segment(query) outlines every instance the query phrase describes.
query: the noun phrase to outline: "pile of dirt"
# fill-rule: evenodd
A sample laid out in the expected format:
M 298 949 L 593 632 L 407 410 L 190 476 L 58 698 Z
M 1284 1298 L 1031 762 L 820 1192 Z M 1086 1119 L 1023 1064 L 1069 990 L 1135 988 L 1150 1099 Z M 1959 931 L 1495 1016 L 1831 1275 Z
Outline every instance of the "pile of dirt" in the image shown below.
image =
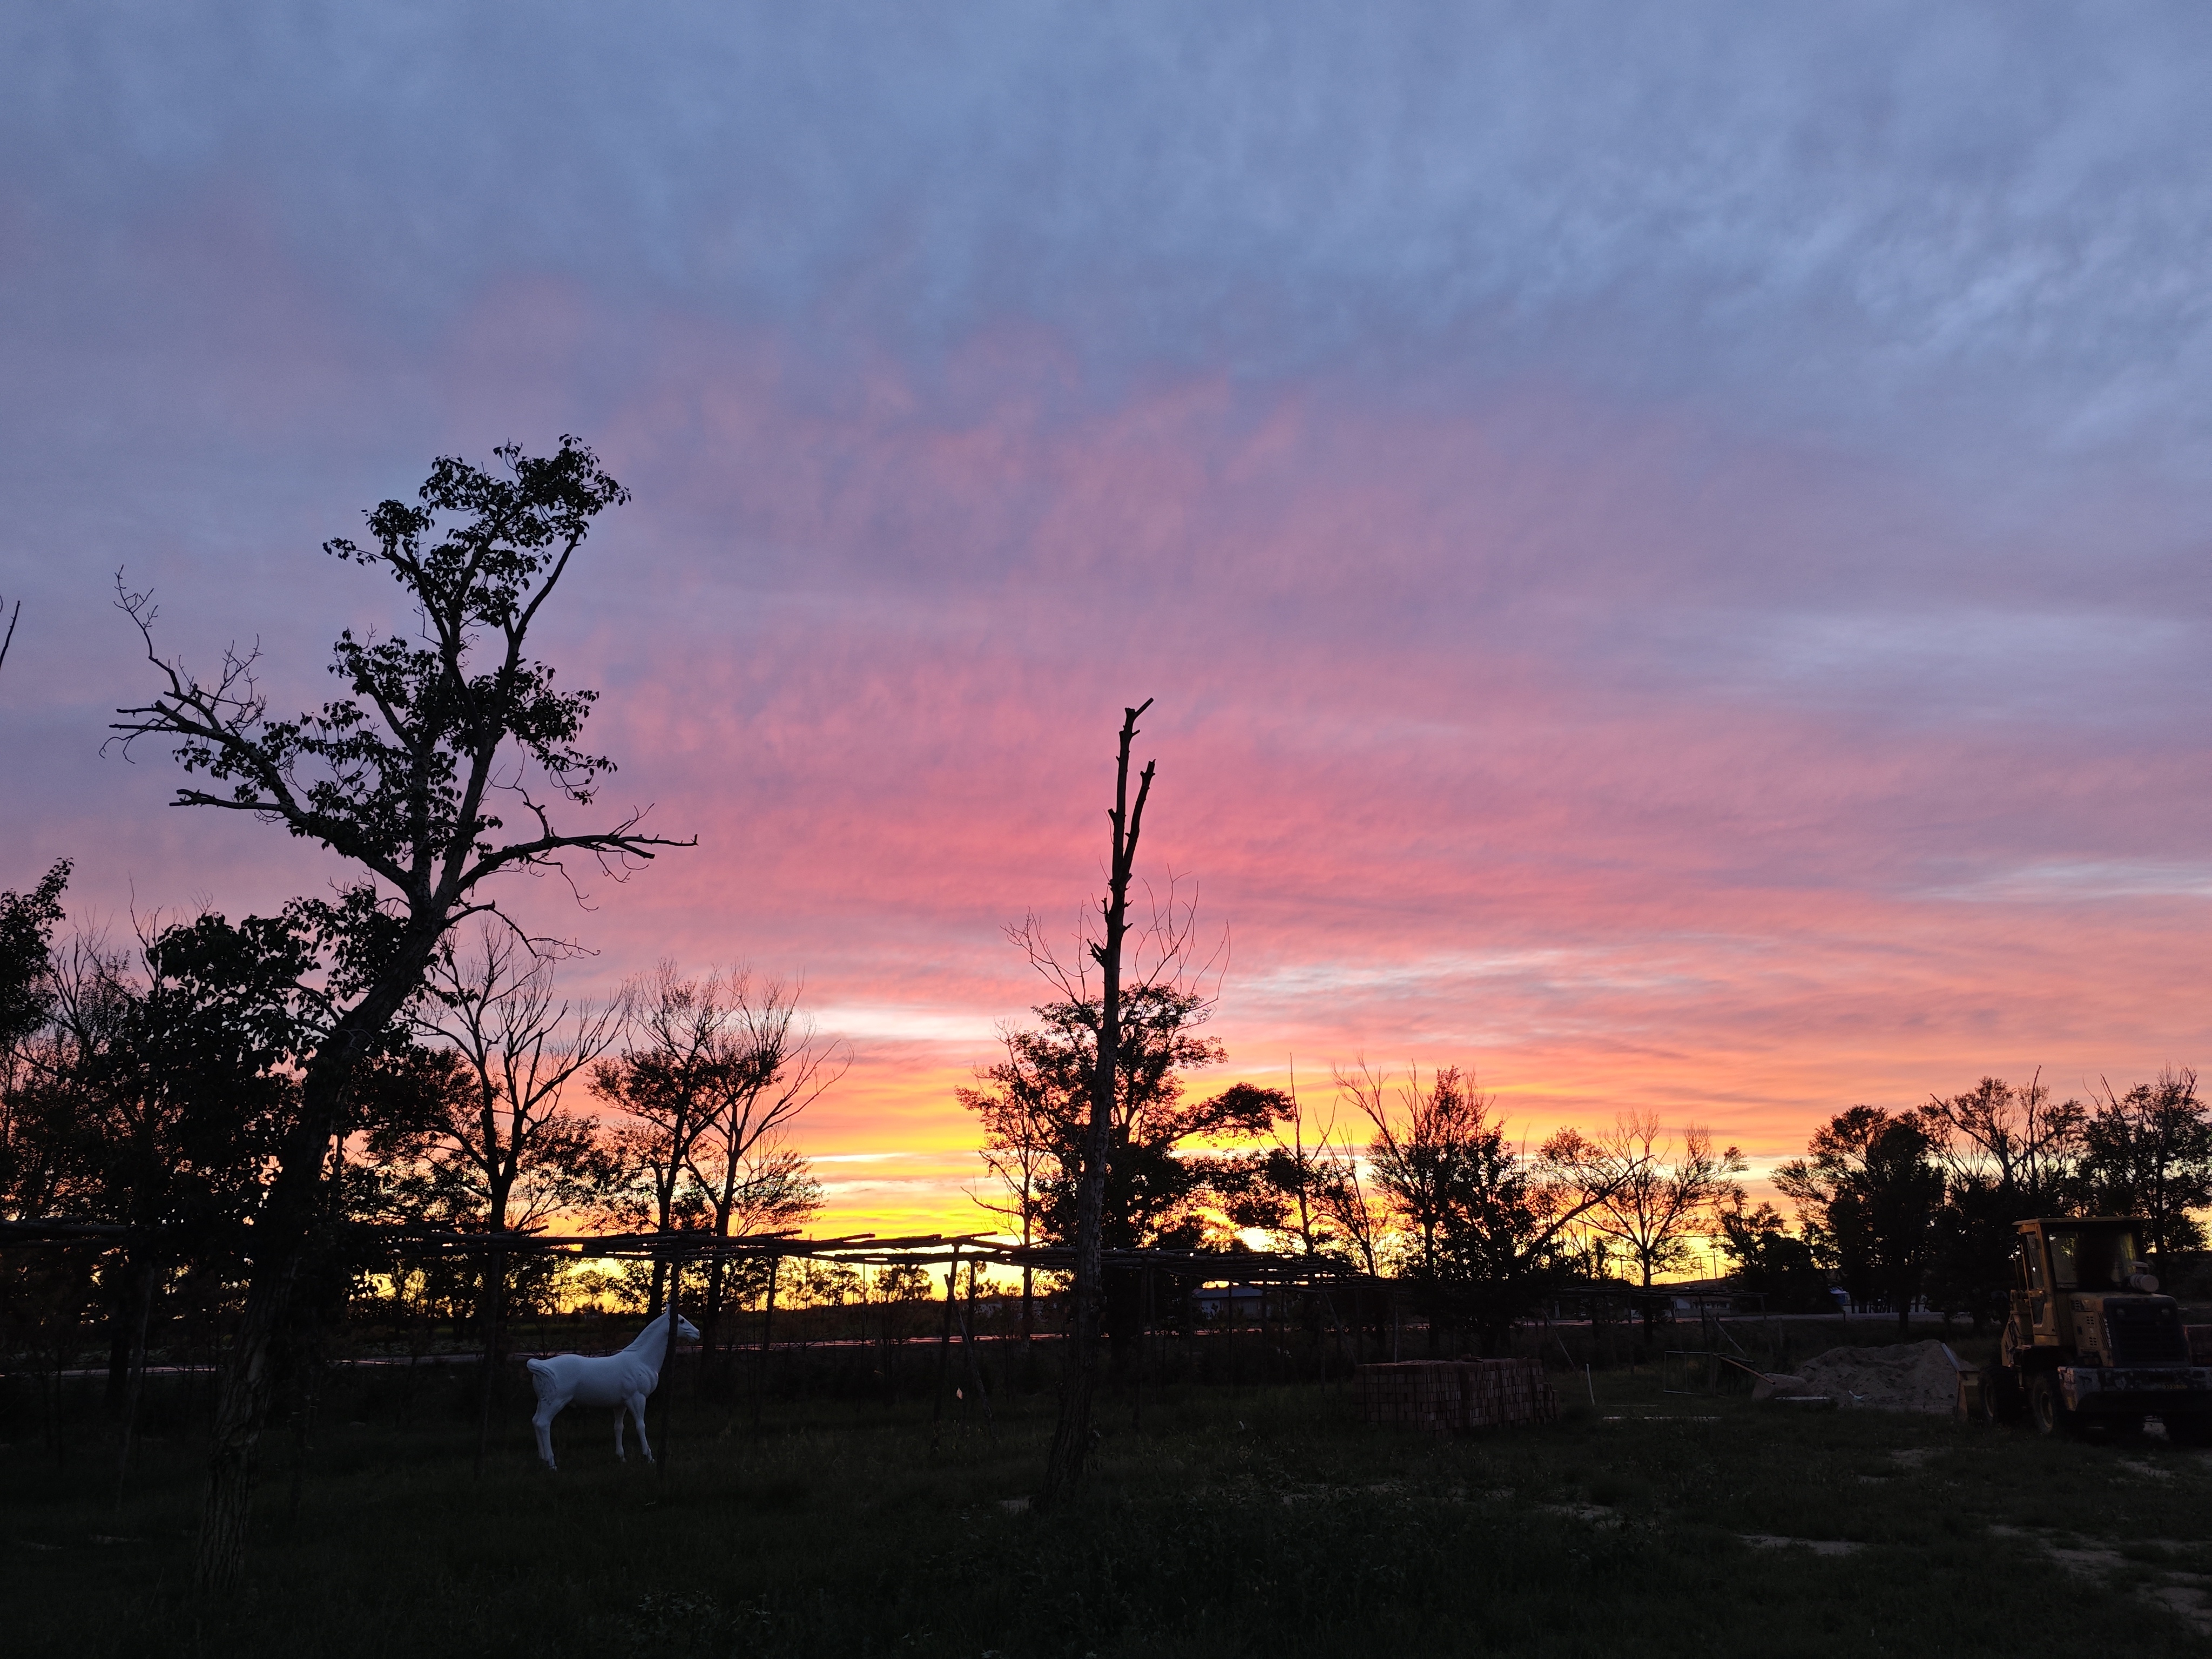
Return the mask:
M 1957 1397 L 1957 1362 L 1945 1343 L 1932 1340 L 1877 1347 L 1837 1347 L 1797 1365 L 1793 1381 L 1801 1381 L 1808 1391 L 1831 1396 L 1840 1405 L 1945 1414 L 1953 1411 Z

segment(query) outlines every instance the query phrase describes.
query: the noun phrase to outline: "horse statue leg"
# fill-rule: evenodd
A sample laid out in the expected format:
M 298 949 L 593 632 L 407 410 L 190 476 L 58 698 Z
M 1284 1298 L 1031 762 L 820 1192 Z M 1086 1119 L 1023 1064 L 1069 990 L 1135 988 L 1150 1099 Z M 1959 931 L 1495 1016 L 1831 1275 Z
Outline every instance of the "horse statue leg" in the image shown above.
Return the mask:
M 618 1403 L 616 1409 L 615 1429 L 615 1450 L 618 1462 L 627 1462 L 624 1444 L 625 1417 L 625 1407 Z
M 550 1402 L 542 1403 L 532 1419 L 540 1458 L 550 1470 L 557 1470 L 550 1433 L 550 1422 L 556 1408 L 550 1408 Z
M 647 1437 L 646 1422 L 646 1412 L 647 1395 L 642 1392 L 631 1395 L 629 1403 L 629 1410 L 635 1419 L 638 1439 L 646 1461 L 649 1463 L 653 1462 L 653 1455 Z
M 557 1469 L 550 1434 L 550 1424 L 568 1401 L 549 1367 L 536 1360 L 529 1361 L 529 1374 L 538 1401 L 532 1419 L 539 1455 L 549 1471 Z

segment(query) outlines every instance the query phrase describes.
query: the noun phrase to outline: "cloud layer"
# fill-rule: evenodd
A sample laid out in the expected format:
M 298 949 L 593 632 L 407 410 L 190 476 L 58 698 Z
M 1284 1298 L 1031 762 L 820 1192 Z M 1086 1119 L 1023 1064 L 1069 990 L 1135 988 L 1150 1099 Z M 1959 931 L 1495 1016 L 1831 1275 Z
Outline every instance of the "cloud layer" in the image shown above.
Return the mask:
M 863 1060 L 817 1126 L 847 1222 L 957 1218 L 965 1133 L 948 1092 L 1036 994 L 999 931 L 1030 910 L 1069 918 L 1097 881 L 1112 724 L 1123 702 L 1155 695 L 1155 869 L 1189 877 L 1233 942 L 1218 1020 L 1238 1068 L 1322 1079 L 1332 1061 L 1474 1061 L 1532 1127 L 1646 1103 L 1778 1154 L 1820 1114 L 2043 1066 L 2063 1091 L 2203 1052 L 2206 374 L 2207 24 L 2197 10 L 1865 7 L 1819 20 L 1750 8 L 1139 9 L 671 8 L 631 14 L 227 7 L 26 11 L 0 44 L 1 593 L 25 598 L 25 629 L 0 681 L 0 885 L 72 853 L 84 906 L 268 903 L 324 878 L 315 858 L 246 826 L 161 812 L 167 763 L 97 757 L 105 712 L 143 681 L 106 594 L 118 566 L 161 592 L 167 634 L 197 657 L 258 636 L 279 687 L 310 697 L 337 626 L 391 617 L 384 596 L 310 550 L 443 451 L 584 433 L 639 498 L 597 540 L 549 653 L 598 686 L 620 792 L 705 843 L 577 912 L 532 897 L 601 952 L 578 981 L 609 981 L 665 954 L 796 975 Z

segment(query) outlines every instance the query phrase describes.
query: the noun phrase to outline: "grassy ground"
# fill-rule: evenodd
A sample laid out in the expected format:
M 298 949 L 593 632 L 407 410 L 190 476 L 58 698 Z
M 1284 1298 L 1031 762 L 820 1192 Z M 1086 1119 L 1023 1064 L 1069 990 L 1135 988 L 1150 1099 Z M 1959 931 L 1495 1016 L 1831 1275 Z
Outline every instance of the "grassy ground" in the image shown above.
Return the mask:
M 1093 1479 L 1079 1501 L 1048 1515 L 1027 1505 L 1049 1426 L 1048 1401 L 1004 1402 L 997 1438 L 908 1407 L 774 1407 L 757 1442 L 749 1416 L 685 1402 L 668 1474 L 614 1462 L 605 1413 L 572 1411 L 557 1426 L 561 1474 L 534 1467 L 523 1404 L 511 1404 L 486 1476 L 471 1478 L 472 1433 L 456 1412 L 403 1429 L 326 1407 L 295 1516 L 289 1513 L 289 1437 L 271 1437 L 246 1594 L 223 1607 L 198 1607 L 185 1592 L 198 1455 L 183 1437 L 150 1444 L 130 1497 L 114 1507 L 111 1455 L 83 1445 L 63 1465 L 33 1443 L 0 1449 L 0 1647 L 15 1656 L 424 1654 L 1119 1656 L 1364 1654 L 1694 1655 L 2182 1653 L 2203 1649 L 2191 1612 L 2212 1572 L 2212 1458 L 2152 1442 L 2045 1444 L 2016 1431 L 1869 1412 L 1809 1414 L 1739 1401 L 1663 1396 L 1649 1376 L 1598 1376 L 1596 1395 L 1555 1427 L 1441 1442 L 1361 1426 L 1346 1389 L 1205 1390 L 1150 1398 L 1139 1431 L 1125 1401 L 1107 1403 Z

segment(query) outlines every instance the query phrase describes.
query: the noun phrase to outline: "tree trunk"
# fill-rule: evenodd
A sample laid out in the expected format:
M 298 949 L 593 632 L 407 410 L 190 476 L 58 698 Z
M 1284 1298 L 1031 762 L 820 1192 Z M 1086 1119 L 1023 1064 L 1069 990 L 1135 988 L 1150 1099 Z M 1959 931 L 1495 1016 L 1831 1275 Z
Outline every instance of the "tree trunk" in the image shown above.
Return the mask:
M 133 1291 L 135 1311 L 121 1427 L 121 1443 L 117 1471 L 116 1507 L 121 1506 L 135 1438 L 137 1420 L 143 1392 L 148 1331 L 158 1273 L 157 1264 L 149 1257 L 134 1275 Z
M 1121 975 L 1127 926 L 1127 897 L 1144 807 L 1155 772 L 1151 763 L 1144 768 L 1133 809 L 1127 799 L 1130 752 L 1139 716 L 1151 705 L 1125 709 L 1118 750 L 1116 800 L 1113 812 L 1109 894 L 1104 904 L 1104 938 L 1096 953 L 1102 974 L 1101 1016 L 1079 1201 L 1070 1347 L 1059 1413 L 1047 1466 L 1042 1499 L 1047 1505 L 1070 1492 L 1081 1477 L 1089 1449 L 1101 1297 L 1103 1206 L 1117 1083 Z
M 359 1063 L 421 978 L 441 926 L 412 930 L 395 951 L 377 985 L 338 1022 L 310 1064 L 303 1081 L 301 1119 L 284 1142 L 277 1173 L 252 1232 L 252 1268 L 240 1321 L 218 1383 L 207 1486 L 198 1544 L 194 1584 L 202 1594 L 221 1595 L 235 1589 L 242 1570 L 259 1438 L 267 1419 L 272 1385 L 270 1352 L 318 1226 L 328 1151 L 346 1121 L 352 1077 Z
M 270 1338 L 289 1301 L 289 1271 L 283 1275 L 257 1273 L 249 1288 L 240 1324 L 218 1387 L 207 1493 L 203 1510 L 195 1572 L 197 1587 L 204 1594 L 222 1594 L 235 1589 L 243 1563 L 246 1533 L 251 1510 L 255 1461 L 270 1396 Z

